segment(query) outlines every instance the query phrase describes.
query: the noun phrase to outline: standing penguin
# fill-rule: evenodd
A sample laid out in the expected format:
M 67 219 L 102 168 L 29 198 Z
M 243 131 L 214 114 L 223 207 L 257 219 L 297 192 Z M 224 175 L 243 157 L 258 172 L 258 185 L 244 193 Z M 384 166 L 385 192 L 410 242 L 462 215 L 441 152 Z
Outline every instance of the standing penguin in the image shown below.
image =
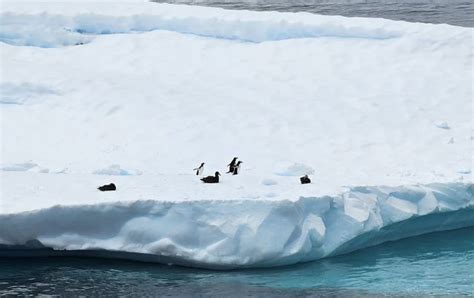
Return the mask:
M 309 175 L 306 175 L 300 178 L 301 184 L 307 184 L 311 183 L 311 181 L 309 177 L 307 176 Z
M 197 168 L 196 168 L 192 170 L 196 171 L 196 175 L 201 175 L 203 173 L 203 169 L 205 164 L 204 162 Z
M 238 163 L 234 166 L 233 175 L 238 175 L 238 174 L 240 171 L 240 167 L 241 163 L 243 163 L 242 161 L 238 161 Z
M 229 170 L 227 173 L 233 173 L 234 171 L 234 170 L 238 157 L 234 157 L 230 163 L 228 164 Z

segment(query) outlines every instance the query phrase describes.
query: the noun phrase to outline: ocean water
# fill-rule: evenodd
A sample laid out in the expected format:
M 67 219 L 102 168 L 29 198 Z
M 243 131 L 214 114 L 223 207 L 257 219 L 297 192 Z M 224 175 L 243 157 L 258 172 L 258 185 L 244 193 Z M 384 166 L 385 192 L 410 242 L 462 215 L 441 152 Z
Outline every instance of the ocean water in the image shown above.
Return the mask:
M 444 23 L 460 26 L 469 27 L 474 27 L 474 0 L 151 0 L 155 2 L 221 7 L 228 9 L 267 11 L 302 12 L 307 12 L 326 15 L 339 15 L 351 17 L 367 17 L 382 18 L 415 22 L 433 23 L 437 24 Z
M 333 297 L 382 296 L 414 296 L 425 295 L 464 296 L 474 295 L 474 227 L 451 231 L 433 233 L 384 244 L 345 255 L 293 266 L 265 269 L 222 271 L 203 270 L 156 264 L 93 258 L 54 257 L 46 258 L 0 259 L 0 295 L 51 295 L 72 296 L 76 295 L 91 296 L 103 295 L 108 296 L 126 295 L 145 296 L 160 296 L 165 295 L 180 296 L 243 297 L 247 296 L 272 297 L 293 296 L 308 297 L 329 296 Z

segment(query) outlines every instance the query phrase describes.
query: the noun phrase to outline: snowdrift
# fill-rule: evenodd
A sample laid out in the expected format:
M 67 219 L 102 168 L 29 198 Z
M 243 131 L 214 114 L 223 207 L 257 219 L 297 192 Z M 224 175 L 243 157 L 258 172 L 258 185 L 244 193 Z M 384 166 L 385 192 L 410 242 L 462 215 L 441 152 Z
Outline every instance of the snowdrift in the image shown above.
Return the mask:
M 381 28 L 359 27 L 348 27 L 336 24 L 326 24 L 318 25 L 299 23 L 291 23 L 287 21 L 251 20 L 232 19 L 226 18 L 185 17 L 156 15 L 114 16 L 91 14 L 81 14 L 74 16 L 68 16 L 44 14 L 37 15 L 15 14 L 4 13 L 0 22 L 3 27 L 0 41 L 15 45 L 47 47 L 55 47 L 82 44 L 90 42 L 94 35 L 109 34 L 149 32 L 155 30 L 164 30 L 207 37 L 257 43 L 261 42 L 303 38 L 333 37 L 340 38 L 386 39 L 398 37 L 399 33 Z
M 0 243 L 4 245 L 0 255 L 15 255 L 7 247 L 22 245 L 38 247 L 38 243 L 31 240 L 39 240 L 44 246 L 52 248 L 60 255 L 68 254 L 63 250 L 74 251 L 68 255 L 87 255 L 87 251 L 93 251 L 88 255 L 98 255 L 104 257 L 116 257 L 202 267 L 227 269 L 232 268 L 277 266 L 319 259 L 327 256 L 345 253 L 376 244 L 431 232 L 466 227 L 474 225 L 474 185 L 454 183 L 422 185 L 407 187 L 357 187 L 339 196 L 314 198 L 308 197 L 294 201 L 200 201 L 176 203 L 172 202 L 141 201 L 80 206 L 57 206 L 36 211 L 5 215 L 0 215 Z M 23 250 L 22 255 L 35 255 L 36 249 Z M 47 251 L 51 256 L 55 251 Z

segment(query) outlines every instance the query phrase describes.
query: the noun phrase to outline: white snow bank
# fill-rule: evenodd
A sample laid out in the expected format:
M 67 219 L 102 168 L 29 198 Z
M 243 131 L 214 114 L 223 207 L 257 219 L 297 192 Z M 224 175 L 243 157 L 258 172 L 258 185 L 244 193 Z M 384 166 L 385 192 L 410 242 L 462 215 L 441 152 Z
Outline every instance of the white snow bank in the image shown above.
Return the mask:
M 20 163 L 4 166 L 3 166 L 0 168 L 4 171 L 27 171 L 38 166 L 37 164 L 30 161 L 24 163 Z
M 104 34 L 149 32 L 155 30 L 164 30 L 207 37 L 248 42 L 260 42 L 304 38 L 315 38 L 326 37 L 382 40 L 400 37 L 405 34 L 418 33 L 428 27 L 420 24 L 416 31 L 400 22 L 375 19 L 370 23 L 360 18 L 350 18 L 319 16 L 303 13 L 289 13 L 234 11 L 211 8 L 181 6 L 153 3 L 121 3 L 116 5 L 85 3 L 46 3 L 39 5 L 9 2 L 4 2 L 0 20 L 0 41 L 15 45 L 47 47 L 56 47 L 88 43 L 93 40 L 93 35 Z M 439 31 L 444 31 L 447 26 L 439 26 Z M 436 39 L 435 34 L 430 37 Z
M 438 128 L 449 130 L 447 129 L 450 129 L 449 125 L 445 122 L 441 122 L 436 125 Z
M 45 95 L 57 95 L 60 93 L 46 86 L 26 82 L 18 84 L 12 83 L 0 83 L 0 104 L 23 104 L 33 99 L 38 98 Z
M 15 172 L 24 172 L 28 171 L 30 172 L 45 173 L 49 173 L 49 169 L 41 167 L 37 164 L 31 161 L 26 161 L 28 162 L 5 165 L 0 167 L 0 170 L 10 172 L 10 171 Z
M 343 38 L 383 39 L 399 37 L 399 33 L 378 28 L 348 27 L 341 24 L 334 24 L 316 25 L 300 23 L 290 23 L 286 21 L 256 20 L 250 20 L 185 16 L 177 17 L 162 15 L 107 16 L 90 13 L 73 16 L 52 15 L 48 14 L 34 15 L 2 13 L 0 21 L 0 41 L 15 45 L 26 46 L 53 47 L 83 44 L 92 41 L 91 35 L 144 32 L 156 30 L 165 30 L 214 38 L 234 40 L 245 42 L 260 42 L 302 38 L 330 37 Z
M 315 172 L 313 168 L 307 165 L 300 163 L 278 163 L 276 169 L 275 174 L 281 176 L 296 176 L 307 175 L 311 175 Z
M 105 168 L 94 171 L 93 174 L 100 175 L 114 175 L 123 176 L 140 174 L 140 172 L 132 171 L 130 170 L 126 170 L 120 167 L 120 165 L 119 165 L 113 164 L 115 165 L 111 165 Z
M 435 231 L 446 230 L 474 225 L 474 184 L 453 184 L 422 185 L 405 187 L 357 187 L 339 196 L 303 197 L 296 201 L 265 201 L 261 200 L 172 202 L 142 201 L 75 206 L 57 206 L 41 210 L 0 216 L 0 244 L 11 245 L 21 245 L 37 238 L 43 245 L 59 250 L 95 250 L 100 249 L 122 252 L 139 253 L 155 256 L 157 261 L 212 268 L 229 268 L 275 266 L 313 260 L 388 241 Z

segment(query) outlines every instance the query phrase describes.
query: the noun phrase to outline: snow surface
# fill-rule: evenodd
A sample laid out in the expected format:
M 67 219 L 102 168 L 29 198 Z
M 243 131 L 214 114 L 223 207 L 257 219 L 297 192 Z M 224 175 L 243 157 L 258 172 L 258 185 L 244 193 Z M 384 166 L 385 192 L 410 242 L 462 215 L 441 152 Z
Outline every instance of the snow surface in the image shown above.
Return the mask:
M 472 211 L 473 126 L 473 79 L 472 28 L 296 13 L 234 11 L 212 8 L 150 3 L 27 3 L 2 1 L 0 13 L 1 88 L 0 99 L 0 244 L 21 244 L 34 239 L 58 249 L 102 249 L 152 254 L 171 258 L 173 262 L 226 267 L 279 265 L 318 258 L 389 240 L 441 229 L 472 225 L 463 212 Z M 239 177 L 224 175 L 218 185 L 203 185 L 191 170 L 205 161 L 204 175 L 223 171 L 234 155 L 244 161 Z M 118 192 L 100 193 L 95 187 L 114 181 Z M 299 185 L 299 175 L 310 174 L 313 184 Z M 425 222 L 410 221 L 415 218 L 426 218 Z M 408 223 L 399 228 L 397 222 Z

